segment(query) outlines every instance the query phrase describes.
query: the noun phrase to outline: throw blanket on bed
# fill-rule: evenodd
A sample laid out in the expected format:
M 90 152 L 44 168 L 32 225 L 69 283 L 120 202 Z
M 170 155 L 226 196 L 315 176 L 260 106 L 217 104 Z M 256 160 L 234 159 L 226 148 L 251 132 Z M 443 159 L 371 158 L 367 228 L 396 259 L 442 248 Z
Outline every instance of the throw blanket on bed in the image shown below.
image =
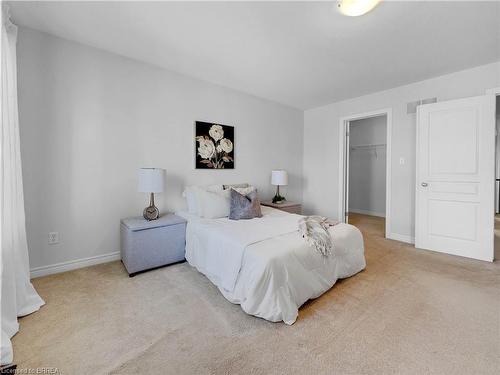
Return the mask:
M 313 246 L 318 252 L 324 256 L 332 255 L 333 251 L 333 242 L 330 234 L 328 230 L 331 227 L 339 223 L 338 222 L 322 216 L 307 216 L 300 219 L 298 223 L 300 233 L 309 245 Z

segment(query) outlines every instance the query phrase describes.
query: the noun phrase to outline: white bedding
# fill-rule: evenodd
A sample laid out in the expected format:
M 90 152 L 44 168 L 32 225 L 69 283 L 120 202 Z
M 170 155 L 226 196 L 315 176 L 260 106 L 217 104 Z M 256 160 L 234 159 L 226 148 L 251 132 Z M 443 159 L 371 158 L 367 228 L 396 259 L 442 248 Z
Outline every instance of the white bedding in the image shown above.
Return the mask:
M 348 224 L 338 224 L 330 229 L 334 245 L 334 256 L 324 257 L 307 244 L 298 231 L 297 223 L 300 215 L 291 214 L 268 207 L 262 206 L 263 218 L 234 221 L 227 218 L 213 219 L 205 219 L 183 212 L 177 213 L 188 221 L 186 236 L 186 260 L 210 279 L 230 302 L 240 304 L 245 312 L 274 322 L 283 320 L 286 324 L 293 324 L 298 317 L 298 308 L 309 299 L 318 297 L 333 286 L 337 279 L 351 276 L 365 268 L 363 238 L 358 229 Z

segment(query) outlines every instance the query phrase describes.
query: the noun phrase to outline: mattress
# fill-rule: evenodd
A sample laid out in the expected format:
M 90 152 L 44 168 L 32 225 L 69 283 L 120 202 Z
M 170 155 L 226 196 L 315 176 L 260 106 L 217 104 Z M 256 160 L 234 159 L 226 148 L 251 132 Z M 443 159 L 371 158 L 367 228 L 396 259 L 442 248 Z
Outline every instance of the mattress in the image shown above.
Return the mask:
M 218 287 L 224 297 L 232 303 L 239 304 L 246 313 L 274 322 L 282 321 L 290 325 L 297 320 L 299 307 L 310 299 L 317 298 L 332 287 L 338 279 L 352 276 L 365 268 L 364 246 L 361 232 L 354 226 L 342 223 L 330 228 L 334 249 L 334 255 L 324 257 L 306 243 L 299 233 L 297 223 L 301 216 L 262 206 L 263 217 L 249 220 L 205 219 L 183 212 L 176 213 L 187 220 L 186 237 L 186 260 Z

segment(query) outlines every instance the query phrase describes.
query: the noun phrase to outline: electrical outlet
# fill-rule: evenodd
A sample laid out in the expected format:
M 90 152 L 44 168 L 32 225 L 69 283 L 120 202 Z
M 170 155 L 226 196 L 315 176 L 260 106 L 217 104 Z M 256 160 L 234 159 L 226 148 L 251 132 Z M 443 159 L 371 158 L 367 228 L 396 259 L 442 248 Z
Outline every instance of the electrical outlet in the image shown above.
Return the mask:
M 59 243 L 59 232 L 49 232 L 48 235 L 48 244 L 55 244 Z

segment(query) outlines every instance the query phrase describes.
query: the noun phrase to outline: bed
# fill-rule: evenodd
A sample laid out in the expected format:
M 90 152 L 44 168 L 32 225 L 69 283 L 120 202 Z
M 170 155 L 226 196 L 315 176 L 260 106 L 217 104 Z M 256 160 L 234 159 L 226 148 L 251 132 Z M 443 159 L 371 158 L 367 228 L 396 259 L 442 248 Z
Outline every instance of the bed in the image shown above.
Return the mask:
M 352 225 L 341 223 L 330 228 L 335 255 L 324 257 L 307 244 L 298 231 L 297 223 L 301 216 L 284 212 L 270 207 L 262 206 L 262 218 L 234 221 L 227 218 L 206 219 L 184 212 L 176 213 L 187 220 L 186 237 L 186 260 L 218 287 L 223 296 L 232 303 L 239 304 L 246 313 L 274 322 L 282 321 L 290 326 L 298 318 L 298 310 L 307 300 L 317 298 L 332 287 L 338 279 L 349 277 L 365 269 L 364 247 L 362 235 L 358 229 Z

